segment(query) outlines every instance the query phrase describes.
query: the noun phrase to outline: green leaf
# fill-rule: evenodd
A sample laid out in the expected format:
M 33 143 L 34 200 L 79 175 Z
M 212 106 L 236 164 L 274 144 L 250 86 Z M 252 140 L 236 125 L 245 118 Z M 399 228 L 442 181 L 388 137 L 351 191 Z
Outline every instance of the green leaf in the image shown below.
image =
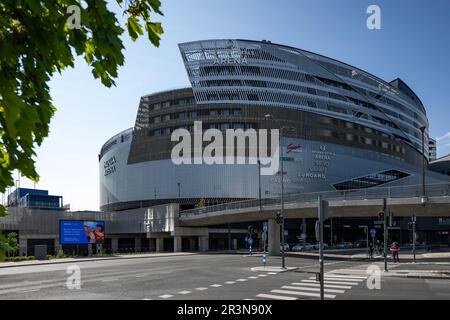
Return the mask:
M 148 35 L 148 37 L 151 42 L 155 47 L 159 47 L 160 41 L 160 37 L 158 36 L 164 32 L 160 23 L 155 23 L 149 22 L 144 26 L 146 26 L 146 30 Z
M 160 15 L 162 15 L 164 14 L 160 11 L 161 3 L 159 0 L 148 0 L 149 5 L 150 5 L 154 12 L 155 12 Z
M 127 21 L 126 25 L 128 30 L 128 32 L 132 40 L 134 41 L 137 39 L 138 35 L 143 35 L 143 32 L 142 27 L 137 20 L 135 16 L 130 16 Z

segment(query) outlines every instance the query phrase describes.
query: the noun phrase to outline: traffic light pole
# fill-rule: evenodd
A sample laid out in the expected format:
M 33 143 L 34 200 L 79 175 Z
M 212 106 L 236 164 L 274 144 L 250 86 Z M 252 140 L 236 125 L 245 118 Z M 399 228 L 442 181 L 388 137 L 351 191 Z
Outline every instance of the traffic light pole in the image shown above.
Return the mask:
M 284 223 L 284 167 L 283 162 L 284 164 L 283 158 L 283 154 L 281 142 L 282 130 L 281 131 L 279 138 L 279 144 L 281 163 L 281 213 L 282 221 L 281 226 L 282 246 L 281 250 L 282 256 L 282 268 L 284 269 L 286 268 L 285 263 L 285 239 L 284 232 L 285 228 Z
M 262 211 L 262 207 L 261 190 L 261 163 L 259 159 L 258 160 L 258 183 L 259 199 L 259 209 L 261 213 Z
M 383 216 L 384 244 L 384 271 L 387 272 L 388 272 L 387 258 L 387 244 L 388 238 L 387 219 L 387 200 L 385 197 L 383 200 L 383 212 L 384 212 Z
M 319 217 L 319 226 L 318 230 L 319 238 L 319 249 L 320 279 L 320 299 L 324 301 L 324 264 L 323 249 L 324 245 L 323 244 L 324 240 L 323 231 L 324 209 L 323 201 L 322 200 L 322 196 L 318 196 Z
M 416 240 L 416 216 L 417 215 L 413 214 L 412 221 L 413 240 L 413 244 L 412 248 L 413 254 L 413 263 L 416 263 L 416 246 L 415 248 Z

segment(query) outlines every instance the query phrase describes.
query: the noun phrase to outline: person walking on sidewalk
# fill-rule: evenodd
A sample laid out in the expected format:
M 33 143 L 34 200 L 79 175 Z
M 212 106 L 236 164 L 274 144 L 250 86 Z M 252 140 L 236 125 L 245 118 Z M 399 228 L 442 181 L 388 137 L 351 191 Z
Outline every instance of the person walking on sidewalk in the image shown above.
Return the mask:
M 394 262 L 399 263 L 399 244 L 395 241 L 391 244 L 390 250 L 392 253 L 392 257 L 393 255 Z
M 374 247 L 372 243 L 373 242 L 369 242 L 368 252 L 369 256 L 369 259 L 373 259 Z

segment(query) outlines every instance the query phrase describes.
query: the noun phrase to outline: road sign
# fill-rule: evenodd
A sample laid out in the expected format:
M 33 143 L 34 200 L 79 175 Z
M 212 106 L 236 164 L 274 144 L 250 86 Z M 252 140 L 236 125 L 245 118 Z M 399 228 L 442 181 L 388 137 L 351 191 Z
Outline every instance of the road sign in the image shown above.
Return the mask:
M 375 238 L 377 232 L 375 228 L 372 228 L 370 231 L 370 233 L 372 238 Z
M 284 230 L 284 235 L 287 236 L 288 236 L 288 230 Z
M 263 231 L 266 232 L 268 231 L 268 223 L 267 222 L 263 222 Z
M 265 242 L 267 239 L 267 234 L 268 233 L 264 232 L 262 234 L 262 240 Z
M 319 204 L 319 220 L 324 221 L 328 219 L 329 217 L 329 210 L 328 201 L 324 200 L 321 200 Z
M 318 221 L 316 221 L 315 228 L 315 233 L 316 241 L 320 241 L 320 222 Z

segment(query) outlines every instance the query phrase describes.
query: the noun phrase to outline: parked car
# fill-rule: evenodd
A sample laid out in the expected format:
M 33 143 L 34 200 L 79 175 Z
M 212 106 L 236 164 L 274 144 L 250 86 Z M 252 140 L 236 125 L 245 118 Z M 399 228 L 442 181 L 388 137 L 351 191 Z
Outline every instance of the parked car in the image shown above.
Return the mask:
M 367 240 L 358 240 L 354 243 L 354 247 L 359 248 L 366 248 L 367 246 Z
M 336 246 L 340 249 L 348 249 L 353 248 L 353 244 L 350 242 L 342 242 Z
M 307 251 L 312 250 L 314 250 L 314 245 L 310 243 L 299 243 L 292 247 L 292 251 L 299 252 Z
M 319 250 L 320 248 L 320 244 L 318 243 L 315 244 L 316 250 Z M 324 249 L 328 249 L 329 247 L 327 243 L 324 243 L 323 246 Z
M 318 242 L 314 244 L 312 244 L 313 249 L 311 250 L 319 250 L 320 248 L 320 243 Z M 324 249 L 328 249 L 328 244 L 324 243 L 323 246 Z
M 290 248 L 289 244 L 285 243 L 284 246 L 284 250 L 285 252 L 290 250 Z M 282 251 L 283 247 L 280 243 L 280 251 Z

